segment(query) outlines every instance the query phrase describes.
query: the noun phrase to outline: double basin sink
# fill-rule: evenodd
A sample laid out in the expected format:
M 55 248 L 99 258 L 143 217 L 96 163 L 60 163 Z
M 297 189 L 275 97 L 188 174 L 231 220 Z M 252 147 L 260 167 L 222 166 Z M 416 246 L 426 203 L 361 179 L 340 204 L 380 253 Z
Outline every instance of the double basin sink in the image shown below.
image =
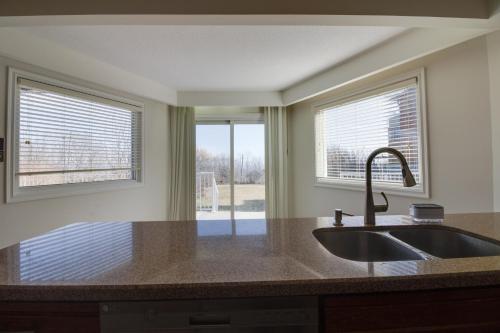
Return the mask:
M 421 260 L 437 258 L 459 258 L 493 256 L 500 256 L 500 242 L 454 228 L 437 225 L 422 225 L 418 226 L 392 226 L 370 227 L 324 228 L 314 230 L 313 235 L 328 251 L 337 256 L 346 259 L 365 262 L 402 261 L 415 260 Z

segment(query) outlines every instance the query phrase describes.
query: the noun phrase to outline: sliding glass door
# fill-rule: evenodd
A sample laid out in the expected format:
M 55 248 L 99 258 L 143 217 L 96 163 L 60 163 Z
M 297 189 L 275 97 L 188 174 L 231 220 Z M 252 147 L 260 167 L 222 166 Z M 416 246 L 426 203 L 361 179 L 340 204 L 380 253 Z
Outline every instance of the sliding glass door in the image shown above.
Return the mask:
M 259 122 L 221 121 L 215 122 L 198 122 L 196 130 L 196 185 L 197 219 L 257 219 L 265 217 L 265 163 L 264 124 Z
M 196 199 L 197 219 L 230 219 L 232 215 L 231 190 L 231 162 L 230 158 L 231 154 L 231 128 L 230 124 L 198 124 L 196 128 Z
M 265 167 L 264 124 L 240 124 L 236 123 L 234 126 L 234 214 L 235 219 L 261 218 L 265 218 Z

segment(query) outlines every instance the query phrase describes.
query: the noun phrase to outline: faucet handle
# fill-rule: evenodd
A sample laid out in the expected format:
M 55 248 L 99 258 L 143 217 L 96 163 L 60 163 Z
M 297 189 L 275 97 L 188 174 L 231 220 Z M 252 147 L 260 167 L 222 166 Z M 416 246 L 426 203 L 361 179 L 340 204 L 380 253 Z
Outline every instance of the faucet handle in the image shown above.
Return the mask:
M 385 204 L 381 205 L 374 205 L 374 211 L 377 212 L 387 212 L 389 205 L 388 200 L 384 192 L 379 193 L 382 195 L 385 201 Z

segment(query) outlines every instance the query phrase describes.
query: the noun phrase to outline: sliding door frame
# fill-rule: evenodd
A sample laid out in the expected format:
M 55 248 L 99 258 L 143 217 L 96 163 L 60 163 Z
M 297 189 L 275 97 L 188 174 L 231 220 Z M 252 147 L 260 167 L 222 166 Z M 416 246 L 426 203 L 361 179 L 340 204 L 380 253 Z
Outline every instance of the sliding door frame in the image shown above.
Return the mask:
M 233 117 L 210 115 L 208 118 L 206 114 L 201 117 L 197 116 L 196 121 L 196 125 L 230 125 L 230 178 L 229 176 L 230 184 L 230 204 L 231 208 L 230 213 L 230 219 L 233 220 L 235 219 L 235 196 L 234 183 L 235 179 L 234 160 L 234 129 L 235 125 L 239 125 L 264 124 L 263 114 L 258 113 L 254 114 L 246 114 L 245 117 L 240 117 L 243 115 L 236 115 Z

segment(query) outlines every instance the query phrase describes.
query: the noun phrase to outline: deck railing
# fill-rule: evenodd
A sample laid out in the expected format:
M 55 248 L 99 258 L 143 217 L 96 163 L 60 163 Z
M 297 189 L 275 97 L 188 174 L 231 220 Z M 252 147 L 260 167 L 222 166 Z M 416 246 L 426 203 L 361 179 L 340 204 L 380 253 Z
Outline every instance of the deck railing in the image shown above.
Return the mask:
M 214 172 L 198 172 L 196 175 L 196 205 L 197 211 L 206 211 L 217 212 L 219 207 L 219 192 L 217 184 L 215 178 Z

